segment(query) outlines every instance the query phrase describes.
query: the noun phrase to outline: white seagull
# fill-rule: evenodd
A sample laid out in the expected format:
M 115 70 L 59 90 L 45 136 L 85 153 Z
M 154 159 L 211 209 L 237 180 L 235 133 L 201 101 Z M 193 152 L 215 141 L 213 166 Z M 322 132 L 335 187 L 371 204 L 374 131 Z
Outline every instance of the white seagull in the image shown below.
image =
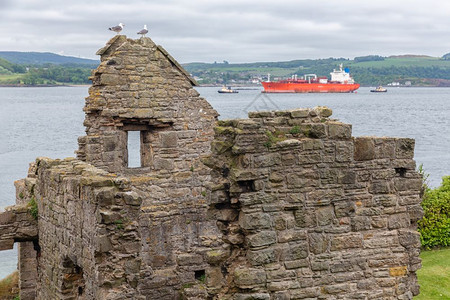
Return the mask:
M 126 24 L 120 23 L 118 24 L 120 25 L 111 27 L 108 29 L 115 32 L 118 34 L 120 33 L 125 25 Z
M 148 25 L 144 25 L 144 28 L 138 32 L 136 33 L 142 35 L 142 37 L 146 36 L 144 35 L 148 33 L 147 26 Z

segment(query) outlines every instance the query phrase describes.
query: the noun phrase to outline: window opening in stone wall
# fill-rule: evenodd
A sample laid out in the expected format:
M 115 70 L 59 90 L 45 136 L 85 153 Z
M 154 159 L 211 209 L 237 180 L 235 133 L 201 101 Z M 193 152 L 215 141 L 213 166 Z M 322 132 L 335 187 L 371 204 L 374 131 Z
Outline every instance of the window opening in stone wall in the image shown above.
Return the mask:
M 241 190 L 241 192 L 253 192 L 257 189 L 255 189 L 255 184 L 254 180 L 244 180 L 242 181 L 237 181 L 237 183 L 239 186 Z
M 142 166 L 141 157 L 141 131 L 129 131 L 127 132 L 128 136 L 127 146 L 128 154 L 128 168 L 138 168 Z
M 202 282 L 205 282 L 206 276 L 205 270 L 198 270 L 193 272 L 195 272 L 195 274 L 194 275 L 196 280 L 198 280 Z
M 406 172 L 407 172 L 406 168 L 395 168 L 396 175 L 397 174 L 401 176 L 399 177 L 404 177 L 406 176 Z

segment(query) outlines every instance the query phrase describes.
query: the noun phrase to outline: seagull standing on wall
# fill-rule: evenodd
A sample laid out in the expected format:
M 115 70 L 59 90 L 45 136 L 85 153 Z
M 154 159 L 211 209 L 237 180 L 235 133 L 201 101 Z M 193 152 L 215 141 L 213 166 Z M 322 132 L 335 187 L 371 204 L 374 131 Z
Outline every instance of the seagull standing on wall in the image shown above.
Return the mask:
M 126 24 L 120 23 L 118 24 L 120 25 L 114 26 L 109 28 L 109 30 L 116 32 L 118 34 L 120 33 L 125 25 Z
M 148 25 L 144 25 L 144 28 L 138 32 L 136 33 L 139 34 L 143 37 L 148 33 L 147 26 Z

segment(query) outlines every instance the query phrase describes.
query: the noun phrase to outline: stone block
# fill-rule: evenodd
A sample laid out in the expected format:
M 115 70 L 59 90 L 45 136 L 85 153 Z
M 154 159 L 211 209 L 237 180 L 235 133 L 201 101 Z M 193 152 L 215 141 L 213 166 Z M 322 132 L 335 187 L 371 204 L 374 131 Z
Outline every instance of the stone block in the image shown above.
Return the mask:
M 247 253 L 247 257 L 249 261 L 253 266 L 257 266 L 264 265 L 272 263 L 276 261 L 276 254 L 274 249 L 272 248 L 266 248 L 268 249 L 256 250 L 249 250 Z
M 324 138 L 327 136 L 326 128 L 325 124 L 312 124 L 308 126 L 302 126 L 301 124 L 301 130 L 307 137 L 314 138 L 314 139 L 317 138 L 319 139 Z
M 0 240 L 0 251 L 6 250 L 13 249 L 14 244 L 14 240 L 12 239 L 4 239 L 3 236 Z
M 270 295 L 266 293 L 256 293 L 244 294 L 238 293 L 234 295 L 233 299 L 236 300 L 270 300 Z
M 239 224 L 243 229 L 248 230 L 253 230 L 269 228 L 271 225 L 271 220 L 269 214 L 259 212 L 257 213 L 245 213 L 241 211 L 239 218 Z
M 290 229 L 288 230 L 284 230 L 278 231 L 278 242 L 281 243 L 292 242 L 302 240 L 306 240 L 307 236 L 306 231 L 295 229 Z
M 325 234 L 321 233 L 310 233 L 309 235 L 308 233 L 309 249 L 310 251 L 315 254 L 320 254 L 326 252 L 328 248 L 329 244 L 329 240 Z
M 334 203 L 334 212 L 336 217 L 339 218 L 352 216 L 355 214 L 356 206 L 354 202 L 352 201 L 340 201 Z
M 292 118 L 307 118 L 309 115 L 309 110 L 307 109 L 294 109 L 296 110 L 291 110 L 290 113 Z
M 341 294 L 349 292 L 351 289 L 351 285 L 348 283 L 343 283 L 345 284 L 341 284 L 327 285 L 323 287 L 322 288 L 325 293 L 330 294 Z
M 352 127 L 350 124 L 337 123 L 331 122 L 327 124 L 328 126 L 328 135 L 330 139 L 351 139 Z
M 421 205 L 413 205 L 407 207 L 407 211 L 409 215 L 411 222 L 415 223 L 416 222 L 422 219 L 424 215 L 424 213 L 423 209 Z
M 319 226 L 324 226 L 332 224 L 334 219 L 335 219 L 334 210 L 333 206 L 329 205 L 331 206 L 319 207 L 316 212 L 317 224 Z
M 404 276 L 408 273 L 407 266 L 398 266 L 400 267 L 395 267 L 389 268 L 389 275 L 393 277 L 397 277 Z
M 0 225 L 8 225 L 14 223 L 16 220 L 16 215 L 14 212 L 10 211 L 5 211 L 0 213 Z
M 397 139 L 396 148 L 396 158 L 407 159 L 412 159 L 414 156 L 414 151 L 415 143 L 414 139 L 406 138 L 400 138 L 402 139 Z
M 394 186 L 397 191 L 420 191 L 422 187 L 422 179 L 418 178 L 395 178 L 394 181 Z
M 369 233 L 364 235 L 364 248 L 369 249 L 375 249 L 395 247 L 399 245 L 398 238 L 398 237 L 395 231 L 379 231 L 375 233 Z
M 296 277 L 296 272 L 293 270 L 286 270 L 282 268 L 281 269 L 273 270 L 274 271 L 269 271 L 266 273 L 268 282 L 269 281 L 278 281 L 282 280 L 295 279 Z
M 208 288 L 214 288 L 216 289 L 222 287 L 225 282 L 224 281 L 224 277 L 221 270 L 221 267 L 211 267 L 206 269 L 206 284 Z
M 308 267 L 310 264 L 309 260 L 306 258 L 307 259 L 303 259 L 291 261 L 285 261 L 284 264 L 285 268 L 289 270 L 290 269 L 296 269 Z
M 291 299 L 316 299 L 321 294 L 320 289 L 320 287 L 313 287 L 309 288 L 295 289 L 291 291 Z
M 319 185 L 318 178 L 319 180 L 319 175 L 317 172 L 311 171 L 304 171 L 299 173 L 289 174 L 287 176 L 287 183 L 289 188 L 299 188 L 310 187 L 314 187 Z
M 371 229 L 372 221 L 370 217 L 364 216 L 354 216 L 351 221 L 352 231 L 362 231 Z
M 294 281 L 293 281 L 284 280 L 284 281 L 267 282 L 267 289 L 272 292 L 277 291 L 289 290 L 290 287 L 294 285 L 298 285 L 298 282 Z
M 374 204 L 378 206 L 379 205 L 386 207 L 389 207 L 396 206 L 397 202 L 397 196 L 395 195 L 391 195 L 387 194 L 389 195 L 375 195 L 373 198 Z
M 294 214 L 296 225 L 302 228 L 304 228 L 316 226 L 316 218 L 315 214 L 312 210 L 300 209 L 299 210 L 295 210 Z
M 230 250 L 228 249 L 220 249 L 216 250 L 213 250 L 206 252 L 206 260 L 209 264 L 213 265 L 217 265 L 224 261 L 228 258 L 230 254 Z
M 182 253 L 184 254 L 179 254 L 177 257 L 177 261 L 178 265 L 182 266 L 197 265 L 197 266 L 203 264 L 203 257 L 200 255 L 196 254 Z
M 358 248 L 362 248 L 363 244 L 363 238 L 361 234 L 359 233 L 353 233 L 349 234 L 345 234 L 338 236 L 333 237 L 331 241 L 331 251 L 337 251 L 345 249 Z
M 308 257 L 309 253 L 308 247 L 308 243 L 306 241 L 302 241 L 291 245 L 288 246 L 290 247 L 283 248 L 281 255 L 281 260 L 286 261 L 291 261 L 303 259 Z
M 332 115 L 332 110 L 329 108 L 325 106 L 316 106 L 318 107 L 314 107 L 313 110 L 316 114 L 317 115 L 321 117 L 326 118 Z
M 357 161 L 371 160 L 375 158 L 375 144 L 373 138 L 365 137 L 357 137 L 359 138 L 354 138 L 354 159 Z
M 122 81 L 123 80 L 119 75 L 113 74 L 102 74 L 100 78 L 102 86 L 103 85 L 119 85 Z
M 255 248 L 266 246 L 276 243 L 277 239 L 276 235 L 274 231 L 264 231 L 251 235 L 247 236 L 247 240 L 250 247 Z
M 164 170 L 170 170 L 174 169 L 174 164 L 173 160 L 156 157 L 154 160 L 153 165 L 155 169 L 159 170 L 163 169 Z
M 99 236 L 96 241 L 97 246 L 96 247 L 96 251 L 103 253 L 108 252 L 112 250 L 113 246 L 109 237 L 107 236 Z
M 391 183 L 390 181 L 380 180 L 374 180 L 370 188 L 370 192 L 374 194 L 388 194 L 394 191 Z
M 251 288 L 260 285 L 265 284 L 266 280 L 266 273 L 263 269 L 251 268 L 241 267 L 239 267 L 235 269 L 233 273 L 234 281 L 237 286 L 242 289 Z
M 286 291 L 281 291 L 283 292 L 275 292 L 273 295 L 273 300 L 289 300 L 291 299 L 290 294 L 290 293 Z
M 178 137 L 177 132 L 160 132 L 159 135 L 160 135 L 161 143 L 161 147 L 168 148 L 176 148 L 178 145 Z
M 409 214 L 405 213 L 402 213 L 398 214 L 390 215 L 388 218 L 388 227 L 389 229 L 393 229 L 408 228 L 410 225 L 410 218 Z

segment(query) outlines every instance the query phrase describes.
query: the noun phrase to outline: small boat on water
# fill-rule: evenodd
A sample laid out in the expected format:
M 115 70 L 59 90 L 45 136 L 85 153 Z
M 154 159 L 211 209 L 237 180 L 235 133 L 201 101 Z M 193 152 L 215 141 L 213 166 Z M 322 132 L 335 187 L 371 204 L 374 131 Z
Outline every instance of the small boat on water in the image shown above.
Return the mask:
M 379 86 L 375 89 L 370 90 L 370 92 L 387 92 L 387 89 L 382 87 L 383 86 Z
M 229 87 L 223 86 L 222 89 L 218 90 L 218 93 L 237 93 L 239 92 L 230 88 L 232 87 Z

